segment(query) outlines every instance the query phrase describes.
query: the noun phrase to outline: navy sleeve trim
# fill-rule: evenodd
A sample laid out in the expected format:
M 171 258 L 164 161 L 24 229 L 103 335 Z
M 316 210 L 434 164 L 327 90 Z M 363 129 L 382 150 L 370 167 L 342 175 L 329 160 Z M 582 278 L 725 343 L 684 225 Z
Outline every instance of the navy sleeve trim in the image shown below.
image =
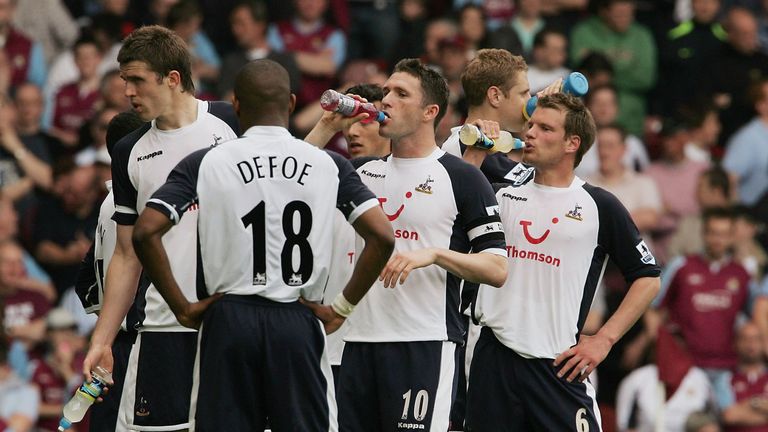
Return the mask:
M 113 150 L 111 167 L 114 196 L 114 200 L 116 208 L 116 214 L 123 214 L 128 215 L 136 213 L 138 193 L 136 187 L 131 181 L 128 169 L 132 151 L 134 147 L 141 138 L 151 127 L 151 123 L 147 123 L 138 129 L 130 133 L 117 142 Z M 123 223 L 113 218 L 117 222 L 123 225 L 129 225 L 133 223 L 129 218 L 123 218 Z
M 338 168 L 338 177 L 339 181 L 337 195 L 337 207 L 344 215 L 351 224 L 357 217 L 369 209 L 378 205 L 378 201 L 375 196 L 362 182 L 358 174 L 350 162 L 337 153 L 330 151 L 326 151 Z
M 147 205 L 160 211 L 167 216 L 177 225 L 187 209 L 198 201 L 197 192 L 197 184 L 200 167 L 206 154 L 216 147 L 208 147 L 193 152 L 180 161 L 178 165 L 171 171 L 166 182 L 156 191 L 148 201 Z
M 234 131 L 236 135 L 240 136 L 241 132 L 238 118 L 231 103 L 220 101 L 212 101 L 208 103 L 208 112 L 225 122 Z

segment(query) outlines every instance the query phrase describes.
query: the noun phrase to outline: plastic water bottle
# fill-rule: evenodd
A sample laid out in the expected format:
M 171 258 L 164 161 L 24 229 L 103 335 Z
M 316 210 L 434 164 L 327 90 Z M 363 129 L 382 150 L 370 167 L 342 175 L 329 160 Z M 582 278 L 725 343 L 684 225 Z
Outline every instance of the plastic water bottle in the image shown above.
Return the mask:
M 106 386 L 112 382 L 112 377 L 110 373 L 98 365 L 95 371 L 91 371 L 92 379 L 90 383 L 84 382 L 69 401 L 63 408 L 63 415 L 59 422 L 58 431 L 63 432 L 71 427 L 73 423 L 80 422 L 88 409 L 103 392 Z
M 561 92 L 567 94 L 571 94 L 577 96 L 583 96 L 588 92 L 589 86 L 587 78 L 579 72 L 571 72 L 562 83 Z M 529 120 L 536 108 L 538 97 L 533 95 L 527 102 L 523 110 L 523 115 L 527 121 Z
M 520 149 L 524 148 L 524 143 L 519 139 L 512 136 L 510 132 L 502 130 L 498 139 L 493 140 L 489 138 L 476 126 L 472 124 L 466 124 L 459 130 L 459 139 L 464 145 L 473 146 L 493 152 L 499 152 L 506 153 L 512 150 Z
M 384 122 L 387 118 L 385 114 L 377 109 L 372 102 L 362 102 L 350 96 L 342 94 L 334 90 L 330 89 L 324 92 L 320 99 L 321 107 L 325 110 L 339 113 L 347 117 L 352 117 L 362 113 L 370 114 L 368 118 L 363 121 L 373 121 Z

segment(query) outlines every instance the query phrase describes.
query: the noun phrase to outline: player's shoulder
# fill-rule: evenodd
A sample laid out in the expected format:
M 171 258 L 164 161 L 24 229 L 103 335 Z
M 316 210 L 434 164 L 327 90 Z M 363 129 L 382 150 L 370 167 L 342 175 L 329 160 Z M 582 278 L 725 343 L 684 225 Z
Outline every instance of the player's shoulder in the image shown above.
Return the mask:
M 225 123 L 234 133 L 238 135 L 241 133 L 238 118 L 234 109 L 231 103 L 222 101 L 207 101 L 207 113 L 211 115 L 212 117 Z
M 477 167 L 450 153 L 446 152 L 437 159 L 437 162 L 442 165 L 450 177 L 455 177 L 464 181 L 474 182 L 481 181 L 485 183 L 488 183 L 487 179 Z
M 149 131 L 152 127 L 151 122 L 147 122 L 137 129 L 131 132 L 119 140 L 115 145 L 113 151 L 113 160 L 116 159 L 123 163 L 127 163 L 130 154 L 141 140 Z
M 612 213 L 610 212 L 622 211 L 626 212 L 625 208 L 614 194 L 600 187 L 584 182 L 582 186 L 582 190 L 591 197 L 597 207 L 598 211 Z

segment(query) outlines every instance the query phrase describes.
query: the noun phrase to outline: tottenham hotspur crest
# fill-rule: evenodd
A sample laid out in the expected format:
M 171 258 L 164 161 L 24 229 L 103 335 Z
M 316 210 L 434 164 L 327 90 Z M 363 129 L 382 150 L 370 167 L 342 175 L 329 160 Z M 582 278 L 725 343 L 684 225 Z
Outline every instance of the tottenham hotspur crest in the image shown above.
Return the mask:
M 435 182 L 434 181 L 429 174 L 427 178 L 424 183 L 422 183 L 418 185 L 415 189 L 417 192 L 420 192 L 428 194 L 432 194 L 432 188 L 430 184 Z
M 583 219 L 581 212 L 582 208 L 577 202 L 573 210 L 571 210 L 566 213 L 566 217 L 573 219 L 573 220 L 582 221 Z

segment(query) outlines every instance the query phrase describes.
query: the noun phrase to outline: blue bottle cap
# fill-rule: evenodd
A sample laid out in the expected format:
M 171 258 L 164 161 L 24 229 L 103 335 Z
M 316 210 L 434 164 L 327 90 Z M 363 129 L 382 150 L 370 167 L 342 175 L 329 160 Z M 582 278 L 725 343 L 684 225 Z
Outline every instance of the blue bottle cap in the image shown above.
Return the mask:
M 578 72 L 572 72 L 566 79 L 563 85 L 563 93 L 571 94 L 577 96 L 583 96 L 587 93 L 589 88 L 589 84 L 587 79 L 582 73 Z

